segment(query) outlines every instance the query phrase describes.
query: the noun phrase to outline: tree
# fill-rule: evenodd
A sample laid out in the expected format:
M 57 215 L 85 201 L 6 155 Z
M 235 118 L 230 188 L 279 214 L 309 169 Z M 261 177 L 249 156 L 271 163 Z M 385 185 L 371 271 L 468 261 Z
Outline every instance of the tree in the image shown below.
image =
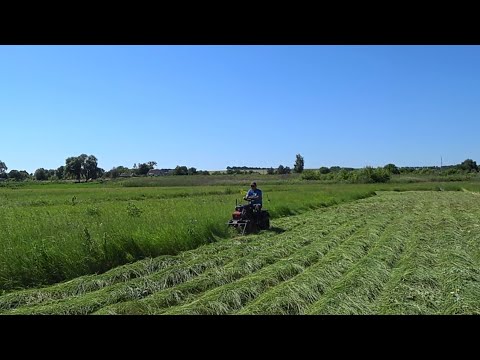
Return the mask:
M 470 172 L 474 172 L 472 171 L 478 172 L 478 167 L 476 163 L 476 162 L 471 159 L 467 159 L 461 163 L 459 167 L 460 167 L 460 169 Z
M 66 163 L 64 171 L 66 175 L 70 175 L 76 178 L 77 181 L 80 182 L 82 176 L 84 177 L 86 182 L 89 179 L 96 179 L 98 176 L 98 171 L 97 158 L 93 155 L 82 154 L 77 157 L 70 157 L 66 159 Z
M 274 171 L 273 167 L 271 167 L 267 169 L 267 174 L 272 175 L 275 173 L 275 169 Z
M 304 169 L 304 158 L 299 154 L 297 154 L 296 157 L 296 159 L 294 167 L 294 172 L 298 173 L 302 173 Z
M 150 161 L 146 163 L 139 163 L 135 172 L 138 175 L 147 175 L 149 171 L 155 167 L 157 163 L 153 161 Z
M 105 170 L 102 168 L 97 168 L 97 178 L 104 177 L 105 173 Z
M 8 168 L 4 162 L 0 160 L 0 178 L 6 178 L 7 176 L 6 172 L 8 169 Z
M 81 178 L 82 172 L 82 161 L 80 157 L 70 157 L 66 159 L 65 169 L 65 173 L 66 175 L 70 175 L 75 178 L 79 183 Z
M 89 179 L 96 179 L 98 176 L 98 162 L 97 158 L 93 155 L 89 155 L 84 161 L 82 165 L 85 173 L 85 182 Z
M 174 170 L 173 174 L 176 175 L 188 175 L 188 168 L 185 166 L 178 166 L 178 164 Z
M 279 166 L 276 171 L 278 175 L 279 174 L 289 174 L 291 173 L 291 169 L 288 166 L 284 167 L 283 165 L 279 165 Z
M 385 171 L 386 170 L 392 174 L 400 174 L 400 172 L 397 166 L 391 163 L 384 166 Z
M 197 171 L 195 167 L 192 167 L 188 169 L 188 175 L 193 175 L 197 174 Z
M 55 175 L 56 175 L 59 180 L 60 178 L 60 180 L 64 178 L 65 168 L 65 166 L 61 166 L 56 170 Z
M 25 171 L 12 170 L 8 173 L 8 177 L 16 181 L 22 181 L 28 178 L 28 173 Z
M 326 174 L 330 173 L 330 169 L 326 167 L 320 167 L 319 169 L 319 173 L 322 174 Z
M 40 181 L 47 180 L 48 178 L 48 171 L 43 168 L 40 168 L 36 170 L 34 174 L 35 179 Z

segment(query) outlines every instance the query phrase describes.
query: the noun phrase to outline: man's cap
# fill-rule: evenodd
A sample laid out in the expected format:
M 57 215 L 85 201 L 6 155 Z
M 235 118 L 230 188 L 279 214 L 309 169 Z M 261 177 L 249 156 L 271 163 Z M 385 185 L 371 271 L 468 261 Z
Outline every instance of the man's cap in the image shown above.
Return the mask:
M 252 185 L 256 186 L 257 185 L 256 182 L 252 182 L 251 185 L 252 187 Z

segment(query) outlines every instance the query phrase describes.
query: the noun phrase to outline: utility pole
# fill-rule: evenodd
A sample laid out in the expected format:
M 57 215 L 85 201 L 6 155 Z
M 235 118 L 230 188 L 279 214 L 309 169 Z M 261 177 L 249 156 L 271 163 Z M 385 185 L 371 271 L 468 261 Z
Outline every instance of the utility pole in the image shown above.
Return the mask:
M 440 172 L 442 170 L 443 162 L 442 155 L 441 157 L 441 161 Z

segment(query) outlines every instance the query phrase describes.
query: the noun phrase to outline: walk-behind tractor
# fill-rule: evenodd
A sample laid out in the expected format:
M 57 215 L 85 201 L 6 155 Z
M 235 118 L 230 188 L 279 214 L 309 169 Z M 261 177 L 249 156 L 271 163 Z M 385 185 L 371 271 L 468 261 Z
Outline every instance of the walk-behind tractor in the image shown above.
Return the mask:
M 236 204 L 235 210 L 232 214 L 232 218 L 227 224 L 237 229 L 242 235 L 246 233 L 251 233 L 256 232 L 260 230 L 265 230 L 270 228 L 270 216 L 268 210 L 261 210 L 261 206 L 250 203 L 246 205 L 239 204 L 241 205 Z

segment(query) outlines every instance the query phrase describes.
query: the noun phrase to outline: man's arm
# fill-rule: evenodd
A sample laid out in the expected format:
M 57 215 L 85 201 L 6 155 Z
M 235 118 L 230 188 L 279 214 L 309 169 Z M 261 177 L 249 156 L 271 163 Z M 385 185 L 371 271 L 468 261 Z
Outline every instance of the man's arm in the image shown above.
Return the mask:
M 258 197 L 255 193 L 250 190 L 249 190 L 244 198 L 245 200 L 249 200 L 258 198 Z

